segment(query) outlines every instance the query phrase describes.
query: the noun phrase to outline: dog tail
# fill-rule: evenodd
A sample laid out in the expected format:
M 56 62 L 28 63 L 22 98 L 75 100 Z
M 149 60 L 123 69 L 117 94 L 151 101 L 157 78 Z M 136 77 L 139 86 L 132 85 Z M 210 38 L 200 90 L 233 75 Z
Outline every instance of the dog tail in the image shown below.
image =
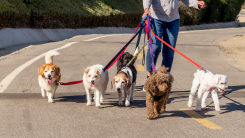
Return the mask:
M 45 60 L 46 64 L 51 62 L 52 64 L 53 62 L 53 57 L 59 55 L 60 55 L 60 53 L 54 50 L 50 50 L 50 51 L 46 53 Z

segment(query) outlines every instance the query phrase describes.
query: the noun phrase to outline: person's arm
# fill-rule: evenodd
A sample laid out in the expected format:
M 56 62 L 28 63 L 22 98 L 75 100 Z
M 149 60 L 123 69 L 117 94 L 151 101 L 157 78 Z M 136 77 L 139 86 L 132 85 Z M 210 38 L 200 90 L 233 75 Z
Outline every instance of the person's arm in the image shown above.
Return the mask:
M 149 10 L 150 7 L 152 3 L 152 0 L 143 0 L 144 14 L 143 13 L 142 18 L 147 14 L 151 15 L 151 14 Z
M 192 7 L 197 9 L 201 9 L 205 7 L 205 2 L 204 1 L 190 0 L 182 0 L 183 3 L 189 7 Z

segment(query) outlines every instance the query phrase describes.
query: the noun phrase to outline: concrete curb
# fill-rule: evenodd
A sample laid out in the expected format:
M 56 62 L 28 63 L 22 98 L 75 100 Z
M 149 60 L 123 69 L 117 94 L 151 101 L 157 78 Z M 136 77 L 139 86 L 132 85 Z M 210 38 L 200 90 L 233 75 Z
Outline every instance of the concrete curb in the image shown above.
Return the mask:
M 33 44 L 49 42 L 58 41 L 71 38 L 78 35 L 97 34 L 117 34 L 132 33 L 134 32 L 136 28 L 113 27 L 112 27 L 101 27 L 97 28 L 93 28 L 75 29 L 39 29 L 21 28 L 19 29 L 7 28 L 0 30 L 0 49 L 2 48 L 6 48 L 10 46 L 26 44 Z M 238 22 L 234 21 L 235 22 L 220 23 L 208 24 L 189 26 L 184 26 L 180 27 L 180 31 L 198 30 L 211 29 L 227 28 L 238 27 L 240 26 Z

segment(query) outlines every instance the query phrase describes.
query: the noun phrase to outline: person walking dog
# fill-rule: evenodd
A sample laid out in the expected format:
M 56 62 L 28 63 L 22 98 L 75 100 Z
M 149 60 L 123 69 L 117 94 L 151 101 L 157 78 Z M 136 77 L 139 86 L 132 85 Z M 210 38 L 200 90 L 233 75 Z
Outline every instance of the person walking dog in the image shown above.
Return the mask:
M 178 9 L 179 7 L 179 0 L 143 0 L 144 13 L 142 17 L 142 18 L 147 14 L 151 16 L 154 20 L 153 21 L 152 20 L 154 33 L 159 37 L 175 48 L 176 43 L 178 35 L 180 24 L 180 18 Z M 160 41 L 154 37 L 153 38 L 153 44 L 152 42 L 154 57 L 154 63 L 156 64 L 158 56 L 162 48 L 162 61 L 161 65 L 164 65 L 169 68 L 169 72 L 171 71 L 172 63 L 173 63 L 174 51 L 167 46 L 163 44 L 163 48 L 161 42 L 162 41 Z M 203 1 L 191 0 L 182 0 L 183 3 L 189 7 L 193 7 L 197 9 L 201 9 L 205 7 L 205 2 Z M 150 51 L 149 47 L 147 53 L 146 58 L 146 62 L 147 78 L 153 74 L 152 71 L 152 65 L 151 67 L 152 60 L 150 52 Z

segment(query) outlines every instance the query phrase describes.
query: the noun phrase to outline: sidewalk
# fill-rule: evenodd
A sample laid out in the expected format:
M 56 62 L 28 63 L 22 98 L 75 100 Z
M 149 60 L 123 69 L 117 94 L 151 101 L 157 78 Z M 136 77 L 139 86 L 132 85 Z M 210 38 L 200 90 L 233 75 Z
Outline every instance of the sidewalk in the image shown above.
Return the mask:
M 245 27 L 245 9 L 242 9 L 237 17 L 237 19 L 236 19 L 238 22 L 240 27 Z

